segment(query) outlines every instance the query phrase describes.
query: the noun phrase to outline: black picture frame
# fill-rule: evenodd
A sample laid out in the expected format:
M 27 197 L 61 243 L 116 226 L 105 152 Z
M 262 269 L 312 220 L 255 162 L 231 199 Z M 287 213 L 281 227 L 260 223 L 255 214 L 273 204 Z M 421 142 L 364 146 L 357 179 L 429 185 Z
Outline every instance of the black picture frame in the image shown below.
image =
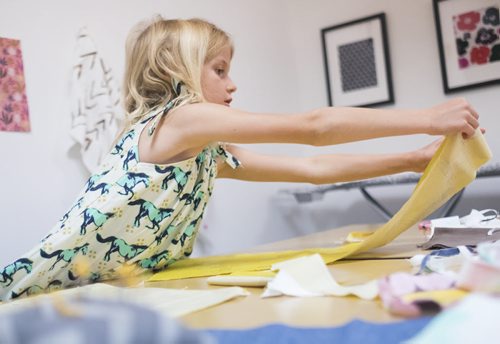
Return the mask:
M 372 15 L 321 29 L 322 48 L 329 106 L 337 106 L 375 107 L 382 105 L 394 103 L 394 96 L 387 29 L 385 12 Z
M 499 16 L 500 0 L 462 0 L 458 1 L 448 0 L 433 0 L 433 8 L 438 45 L 444 94 L 447 94 L 500 83 L 500 21 Z M 495 35 L 497 39 L 487 44 Z M 496 15 L 487 15 L 496 11 Z M 489 56 L 485 57 L 488 50 Z M 496 21 L 491 18 L 496 17 Z

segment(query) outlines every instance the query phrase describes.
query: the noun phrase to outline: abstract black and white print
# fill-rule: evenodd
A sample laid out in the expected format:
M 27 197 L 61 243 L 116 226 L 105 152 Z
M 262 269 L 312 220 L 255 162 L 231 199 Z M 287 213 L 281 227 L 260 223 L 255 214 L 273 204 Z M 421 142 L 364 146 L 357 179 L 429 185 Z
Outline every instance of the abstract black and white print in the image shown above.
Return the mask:
M 347 92 L 377 86 L 377 75 L 373 42 L 372 38 L 364 40 L 342 45 L 338 47 L 338 52 L 341 75 L 342 91 Z

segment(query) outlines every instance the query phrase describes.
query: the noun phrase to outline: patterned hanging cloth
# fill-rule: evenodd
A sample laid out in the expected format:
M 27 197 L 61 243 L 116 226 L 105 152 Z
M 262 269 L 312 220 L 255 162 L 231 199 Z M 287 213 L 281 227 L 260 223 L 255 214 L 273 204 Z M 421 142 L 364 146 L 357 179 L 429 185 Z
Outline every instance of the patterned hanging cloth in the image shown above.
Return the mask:
M 70 99 L 72 116 L 70 134 L 76 144 L 80 144 L 80 152 L 83 163 L 90 173 L 94 173 L 104 157 L 108 153 L 112 143 L 119 130 L 119 122 L 121 117 L 121 111 L 119 107 L 120 93 L 112 74 L 112 70 L 106 67 L 103 60 L 99 55 L 93 42 L 85 27 L 79 31 L 72 74 Z

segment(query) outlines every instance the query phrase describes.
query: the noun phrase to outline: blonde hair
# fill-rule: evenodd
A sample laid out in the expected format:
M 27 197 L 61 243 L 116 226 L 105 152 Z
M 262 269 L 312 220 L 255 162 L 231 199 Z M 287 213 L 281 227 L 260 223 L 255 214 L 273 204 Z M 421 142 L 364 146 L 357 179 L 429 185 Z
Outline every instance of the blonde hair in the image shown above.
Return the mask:
M 157 15 L 152 21 L 138 24 L 129 35 L 126 46 L 126 62 L 123 89 L 124 105 L 127 116 L 126 127 L 136 122 L 143 116 L 153 110 L 158 109 L 173 100 L 176 107 L 189 103 L 204 102 L 201 84 L 201 74 L 203 65 L 215 57 L 226 47 L 230 47 L 232 57 L 233 45 L 229 35 L 216 26 L 202 19 L 172 20 L 166 20 Z M 182 90 L 179 95 L 177 87 L 180 82 Z

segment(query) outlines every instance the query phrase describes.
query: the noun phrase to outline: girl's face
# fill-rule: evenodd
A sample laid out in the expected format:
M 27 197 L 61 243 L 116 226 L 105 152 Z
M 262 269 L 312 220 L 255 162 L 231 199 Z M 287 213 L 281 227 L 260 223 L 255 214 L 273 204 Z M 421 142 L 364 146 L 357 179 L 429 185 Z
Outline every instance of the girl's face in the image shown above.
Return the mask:
M 229 72 L 231 60 L 231 51 L 230 47 L 225 47 L 217 56 L 203 66 L 201 78 L 201 83 L 203 95 L 208 102 L 222 105 L 229 106 L 232 100 L 232 93 L 236 91 L 236 86 L 229 76 Z

